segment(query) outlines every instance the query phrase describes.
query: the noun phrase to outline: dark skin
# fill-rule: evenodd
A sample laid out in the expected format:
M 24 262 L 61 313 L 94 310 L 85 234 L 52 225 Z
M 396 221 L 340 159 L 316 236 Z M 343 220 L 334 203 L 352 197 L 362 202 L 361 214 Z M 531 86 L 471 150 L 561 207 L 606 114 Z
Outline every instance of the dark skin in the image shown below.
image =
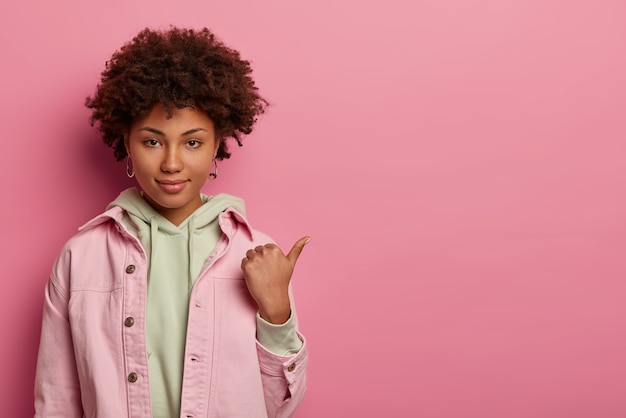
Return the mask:
M 283 324 L 288 320 L 291 312 L 288 289 L 292 274 L 297 260 L 301 253 L 304 246 L 310 241 L 310 237 L 303 237 L 296 242 L 286 256 L 276 244 L 266 244 L 247 251 L 246 256 L 242 261 L 241 266 L 249 292 L 255 300 L 259 308 L 259 314 L 266 321 L 273 324 Z

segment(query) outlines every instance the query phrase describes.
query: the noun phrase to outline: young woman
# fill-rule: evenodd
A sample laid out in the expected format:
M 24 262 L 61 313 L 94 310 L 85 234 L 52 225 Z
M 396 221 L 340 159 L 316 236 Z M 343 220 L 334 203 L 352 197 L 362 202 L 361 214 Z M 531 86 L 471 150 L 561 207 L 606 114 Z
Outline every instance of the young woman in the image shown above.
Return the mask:
M 166 31 L 144 30 L 108 60 L 95 94 L 85 102 L 107 145 L 111 146 L 118 160 L 126 158 L 127 176 L 136 178 L 139 188 L 124 190 L 103 213 L 90 221 L 64 246 L 47 283 L 35 389 L 36 417 L 159 418 L 186 417 L 291 417 L 304 396 L 307 355 L 304 337 L 296 331 L 296 320 L 289 282 L 296 262 L 309 237 L 300 238 L 286 255 L 267 236 L 251 228 L 245 217 L 243 201 L 226 193 L 210 197 L 200 193 L 206 180 L 218 178 L 217 161 L 230 156 L 225 139 L 233 138 L 241 145 L 241 136 L 250 133 L 258 115 L 264 112 L 267 102 L 257 93 L 249 64 L 206 29 L 198 31 L 173 28 Z

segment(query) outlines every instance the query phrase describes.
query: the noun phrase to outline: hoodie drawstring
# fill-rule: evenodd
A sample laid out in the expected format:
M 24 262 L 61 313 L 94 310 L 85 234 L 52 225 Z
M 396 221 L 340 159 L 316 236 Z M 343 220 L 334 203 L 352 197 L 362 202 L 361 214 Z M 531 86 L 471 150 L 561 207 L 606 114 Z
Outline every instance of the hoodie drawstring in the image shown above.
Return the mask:
M 189 235 L 188 240 L 188 255 L 189 259 L 188 278 L 188 294 L 191 295 L 191 291 L 193 286 L 194 278 L 194 274 L 193 270 L 195 265 L 194 262 L 194 245 L 195 229 L 196 217 L 192 215 L 189 221 L 187 230 Z
M 157 250 L 158 224 L 156 216 L 152 216 L 150 219 L 150 234 L 151 232 L 150 241 L 150 247 L 151 245 L 150 254 L 150 261 L 149 266 L 154 266 L 154 258 Z

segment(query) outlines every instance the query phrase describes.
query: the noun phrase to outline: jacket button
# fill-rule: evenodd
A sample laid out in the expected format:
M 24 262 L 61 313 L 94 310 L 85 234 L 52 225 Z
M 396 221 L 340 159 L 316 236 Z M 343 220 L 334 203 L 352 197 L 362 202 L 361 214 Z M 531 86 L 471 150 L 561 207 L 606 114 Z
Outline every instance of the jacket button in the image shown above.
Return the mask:
M 128 327 L 132 327 L 134 324 L 134 318 L 132 317 L 127 317 L 124 322 L 125 326 Z
M 126 267 L 126 273 L 130 274 L 134 273 L 134 272 L 136 269 L 135 265 L 131 264 Z
M 138 376 L 135 372 L 131 372 L 128 376 L 128 381 L 132 383 L 136 382 L 138 380 Z
M 292 372 L 294 371 L 296 367 L 296 363 L 293 363 L 289 365 L 287 369 L 288 372 Z

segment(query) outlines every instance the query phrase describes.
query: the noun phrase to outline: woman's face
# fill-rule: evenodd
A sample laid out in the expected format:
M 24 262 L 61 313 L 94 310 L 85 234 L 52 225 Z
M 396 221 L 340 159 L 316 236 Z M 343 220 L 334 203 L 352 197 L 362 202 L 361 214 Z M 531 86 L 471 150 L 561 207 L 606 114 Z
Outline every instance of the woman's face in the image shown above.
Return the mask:
M 156 104 L 147 116 L 135 119 L 131 125 L 129 133 L 125 140 L 126 147 L 132 163 L 137 181 L 144 193 L 144 198 L 163 216 L 175 225 L 179 224 L 202 204 L 200 190 L 208 178 L 218 147 L 213 122 L 205 112 L 191 108 L 173 109 L 173 116 L 169 119 L 166 111 L 161 104 Z

